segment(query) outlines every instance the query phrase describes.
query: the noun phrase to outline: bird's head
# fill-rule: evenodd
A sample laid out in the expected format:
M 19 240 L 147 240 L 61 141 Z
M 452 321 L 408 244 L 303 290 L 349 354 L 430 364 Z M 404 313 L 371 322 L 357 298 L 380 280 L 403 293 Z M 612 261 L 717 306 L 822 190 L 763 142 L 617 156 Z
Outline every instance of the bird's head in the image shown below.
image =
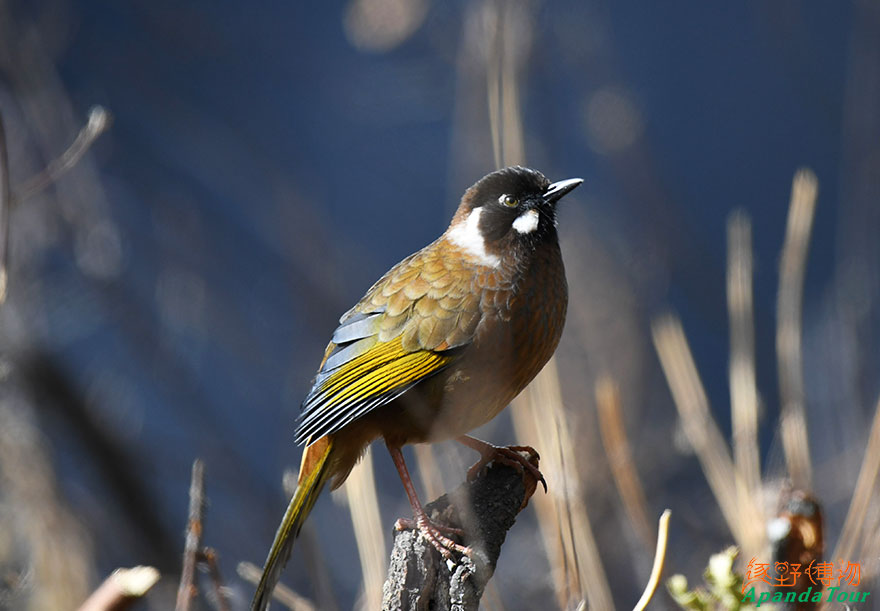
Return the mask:
M 571 179 L 552 183 L 538 171 L 518 166 L 513 166 L 493 172 L 482 178 L 465 192 L 460 205 L 445 235 L 450 241 L 458 246 L 479 262 L 490 267 L 497 266 L 505 254 L 513 251 L 520 252 L 531 250 L 544 241 L 556 241 L 556 205 L 559 199 L 582 183 L 582 179 Z

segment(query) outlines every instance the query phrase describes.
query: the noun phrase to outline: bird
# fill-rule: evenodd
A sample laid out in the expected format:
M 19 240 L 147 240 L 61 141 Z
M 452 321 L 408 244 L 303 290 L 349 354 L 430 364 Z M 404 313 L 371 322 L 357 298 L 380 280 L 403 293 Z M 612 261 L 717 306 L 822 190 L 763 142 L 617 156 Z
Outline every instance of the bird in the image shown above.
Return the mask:
M 472 551 L 450 538 L 461 531 L 435 523 L 426 515 L 412 484 L 401 449 L 405 445 L 454 439 L 480 452 L 481 459 L 468 473 L 492 460 L 521 463 L 523 468 L 537 469 L 516 451 L 520 447 L 499 447 L 467 435 L 469 431 L 491 420 L 523 390 L 552 356 L 560 340 L 566 316 L 568 292 L 557 229 L 557 202 L 583 182 L 579 177 L 552 183 L 540 171 L 513 165 L 487 174 L 466 190 L 448 228 L 438 239 L 395 265 L 368 290 L 363 298 L 342 316 L 326 349 L 310 390 L 302 404 L 294 441 L 305 446 L 296 490 L 278 528 L 251 605 L 252 611 L 264 611 L 302 526 L 325 485 L 340 487 L 371 441 L 383 439 L 399 474 L 413 511 L 413 520 L 399 520 L 395 528 L 415 528 L 446 557 Z

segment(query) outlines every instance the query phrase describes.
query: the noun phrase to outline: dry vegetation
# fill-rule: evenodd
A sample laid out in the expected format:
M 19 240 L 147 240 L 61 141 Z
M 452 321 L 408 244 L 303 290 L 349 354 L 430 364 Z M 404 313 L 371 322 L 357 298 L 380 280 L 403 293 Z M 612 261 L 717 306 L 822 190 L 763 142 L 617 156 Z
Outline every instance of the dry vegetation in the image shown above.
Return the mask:
M 858 460 L 857 478 L 842 477 L 850 498 L 842 526 L 824 524 L 826 546 L 813 546 L 818 558 L 862 561 L 862 583 L 876 585 L 880 563 L 880 517 L 877 482 L 880 465 L 880 399 L 868 424 L 855 404 L 847 417 L 857 423 L 848 447 L 837 449 L 834 465 L 812 463 L 809 398 L 804 379 L 803 291 L 811 229 L 819 197 L 818 179 L 807 169 L 795 174 L 780 259 L 776 339 L 780 418 L 771 421 L 755 372 L 773 364 L 756 361 L 751 220 L 744 211 L 733 211 L 728 222 L 727 300 L 730 335 L 730 441 L 722 434 L 721 410 L 711 405 L 681 322 L 673 312 L 657 316 L 646 331 L 635 291 L 581 214 L 567 209 L 563 233 L 573 304 L 561 352 L 508 410 L 517 442 L 539 448 L 549 493 L 535 495 L 505 547 L 530 554 L 526 562 L 504 554 L 481 602 L 486 611 L 521 608 L 549 589 L 556 598 L 545 605 L 559 610 L 645 607 L 653 592 L 652 609 L 672 605 L 662 589 L 655 593 L 665 555 L 665 573 L 693 572 L 710 561 L 704 546 L 697 559 L 688 544 L 702 537 L 737 546 L 717 557 L 731 561 L 723 579 L 709 582 L 709 591 L 696 594 L 677 576 L 669 588 L 683 608 L 737 608 L 725 599 L 750 557 L 771 558 L 766 523 L 781 514 L 781 498 L 797 491 L 812 495 L 821 507 L 841 500 L 816 496 L 819 477 L 836 477 L 836 467 Z M 0 361 L 0 608 L 67 609 L 83 600 L 82 610 L 120 609 L 149 590 L 158 576 L 147 568 L 133 572 L 138 587 L 124 586 L 127 573 L 116 574 L 97 590 L 95 535 L 86 531 L 60 493 L 50 443 L 37 415 L 43 395 L 33 391 L 17 348 L 30 345 L 15 334 L 28 328 L 15 322 L 29 307 L 40 282 L 18 282 L 36 275 L 31 256 L 51 242 L 51 231 L 33 229 L 54 225 L 54 209 L 63 209 L 74 232 L 84 233 L 109 217 L 101 180 L 86 150 L 107 125 L 106 114 L 96 111 L 65 154 L 62 142 L 77 131 L 72 107 L 52 70 L 45 67 L 40 48 L 22 43 L 14 55 L 6 48 L 0 59 L 13 78 L 3 87 L 0 160 L 0 300 L 9 292 L 2 343 L 11 361 Z M 493 156 L 496 166 L 542 162 L 541 139 L 524 130 L 521 94 L 530 52 L 529 27 L 535 9 L 532 4 L 489 1 L 468 6 L 458 61 L 454 173 L 476 166 L 474 160 Z M 221 574 L 215 554 L 204 545 L 224 536 L 204 528 L 204 479 L 199 462 L 193 467 L 193 486 L 181 578 L 167 573 L 146 601 L 162 609 L 177 588 L 177 609 L 186 610 L 197 599 L 221 611 L 243 604 L 231 591 L 248 592 L 259 570 L 247 561 L 238 564 L 238 579 Z M 370 452 L 333 499 L 349 508 L 362 572 L 362 593 L 357 608 L 379 609 L 389 547 L 387 532 L 395 517 L 381 510 Z M 415 449 L 422 490 L 432 499 L 459 481 L 468 457 L 443 446 Z M 359 26 L 354 8 L 345 17 L 361 44 L 390 45 L 424 16 L 424 3 L 416 2 L 411 17 Z M 661 489 L 674 483 L 678 454 L 695 454 L 713 496 L 675 498 Z M 305 611 L 336 605 L 326 587 L 302 594 L 281 585 L 275 595 L 280 606 Z M 332 553 L 313 543 L 307 531 L 298 552 L 316 584 L 328 583 Z M 658 416 L 655 385 L 651 385 L 652 341 L 678 413 Z M 761 464 L 761 431 L 772 430 L 781 443 L 785 467 L 780 479 Z M 663 509 L 674 502 L 702 507 L 677 524 L 674 504 L 670 528 L 690 531 L 667 539 L 669 516 L 654 526 Z M 609 151 L 632 135 L 625 124 L 599 133 Z M 64 192 L 44 193 L 76 164 L 75 177 Z M 113 463 L 115 445 L 97 445 L 97 460 Z M 15 243 L 18 231 L 36 231 L 37 243 Z M 17 40 L 7 20 L 0 18 L 0 39 Z M 671 422 L 677 418 L 684 443 L 673 444 Z M 503 434 L 510 421 L 501 418 L 488 432 Z M 541 584 L 518 592 L 514 587 L 530 578 Z M 104 274 L 85 258 L 83 274 Z M 629 597 L 614 596 L 622 582 L 631 589 Z M 706 597 L 702 607 L 690 606 L 697 595 Z M 46 108 L 55 109 L 58 120 L 46 119 Z M 11 182 L 10 175 L 34 177 Z

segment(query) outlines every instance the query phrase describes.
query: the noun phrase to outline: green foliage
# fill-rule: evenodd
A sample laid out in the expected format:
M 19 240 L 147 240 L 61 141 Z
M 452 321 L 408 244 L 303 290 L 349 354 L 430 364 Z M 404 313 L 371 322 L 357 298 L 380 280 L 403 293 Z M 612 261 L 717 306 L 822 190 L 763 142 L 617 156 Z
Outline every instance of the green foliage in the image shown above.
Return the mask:
M 720 553 L 712 556 L 703 575 L 706 587 L 699 587 L 689 590 L 686 576 L 676 574 L 666 581 L 667 589 L 674 600 L 681 608 L 690 611 L 746 611 L 757 608 L 752 604 L 742 602 L 743 596 L 742 591 L 743 577 L 733 571 L 734 562 L 738 554 L 737 548 L 732 546 Z M 774 607 L 765 603 L 761 605 L 762 610 L 772 611 Z

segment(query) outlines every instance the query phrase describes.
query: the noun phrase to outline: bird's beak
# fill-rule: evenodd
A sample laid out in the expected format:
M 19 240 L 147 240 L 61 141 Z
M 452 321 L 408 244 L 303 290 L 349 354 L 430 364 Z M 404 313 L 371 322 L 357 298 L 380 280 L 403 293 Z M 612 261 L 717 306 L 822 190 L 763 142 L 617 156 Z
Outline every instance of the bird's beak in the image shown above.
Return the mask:
M 581 184 L 584 179 L 578 178 L 559 181 L 551 184 L 544 193 L 543 196 L 544 200 L 548 203 L 554 203 Z

